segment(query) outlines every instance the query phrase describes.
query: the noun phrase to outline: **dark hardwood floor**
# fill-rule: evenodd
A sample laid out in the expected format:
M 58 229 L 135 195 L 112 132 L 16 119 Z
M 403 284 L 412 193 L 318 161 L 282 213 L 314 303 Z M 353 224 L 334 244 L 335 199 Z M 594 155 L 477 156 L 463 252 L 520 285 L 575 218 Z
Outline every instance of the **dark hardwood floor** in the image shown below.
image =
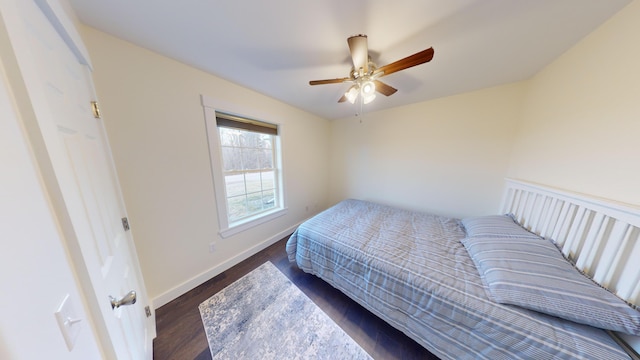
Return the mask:
M 276 266 L 365 350 L 375 359 L 438 359 L 415 342 L 377 317 L 325 282 L 314 276 L 304 273 L 288 261 L 285 250 L 287 237 L 169 303 L 156 310 L 157 336 L 153 343 L 155 360 L 171 359 L 212 359 L 198 309 L 199 304 L 266 261 L 270 261 Z M 279 341 L 276 335 L 273 341 Z

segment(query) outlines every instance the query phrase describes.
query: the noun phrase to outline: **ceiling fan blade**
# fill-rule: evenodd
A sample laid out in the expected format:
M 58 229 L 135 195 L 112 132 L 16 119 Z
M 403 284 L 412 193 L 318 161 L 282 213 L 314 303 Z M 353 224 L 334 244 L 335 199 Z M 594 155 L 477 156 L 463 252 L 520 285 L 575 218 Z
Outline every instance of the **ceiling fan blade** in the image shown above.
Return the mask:
M 432 47 L 431 47 L 397 61 L 381 67 L 375 70 L 374 73 L 375 74 L 382 72 L 384 76 L 418 65 L 428 62 L 432 59 L 434 55 L 434 51 Z
M 342 83 L 347 81 L 351 81 L 351 78 L 347 77 L 343 78 L 330 79 L 320 80 L 315 80 L 309 81 L 309 84 L 312 85 L 333 84 L 336 83 Z
M 377 91 L 386 96 L 388 96 L 393 95 L 396 91 L 397 93 L 397 89 L 378 80 L 374 80 L 375 87 Z
M 350 36 L 347 40 L 352 58 L 354 68 L 357 72 L 361 68 L 363 68 L 365 74 L 368 72 L 368 54 L 367 35 L 357 35 L 355 36 Z

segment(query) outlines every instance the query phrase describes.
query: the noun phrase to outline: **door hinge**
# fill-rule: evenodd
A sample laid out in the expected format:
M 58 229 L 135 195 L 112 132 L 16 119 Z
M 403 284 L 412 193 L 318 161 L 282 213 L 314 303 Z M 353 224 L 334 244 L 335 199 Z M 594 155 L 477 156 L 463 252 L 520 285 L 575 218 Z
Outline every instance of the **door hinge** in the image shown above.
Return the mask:
M 147 319 L 149 316 L 150 318 L 152 314 L 151 313 L 150 307 L 149 306 L 145 306 L 145 312 Z
M 91 104 L 93 115 L 96 119 L 100 119 L 101 117 L 101 115 L 99 107 L 97 101 L 91 101 Z
M 129 224 L 128 219 L 127 217 L 124 217 L 120 220 L 122 220 L 122 224 L 125 231 L 131 230 L 130 229 L 130 228 Z

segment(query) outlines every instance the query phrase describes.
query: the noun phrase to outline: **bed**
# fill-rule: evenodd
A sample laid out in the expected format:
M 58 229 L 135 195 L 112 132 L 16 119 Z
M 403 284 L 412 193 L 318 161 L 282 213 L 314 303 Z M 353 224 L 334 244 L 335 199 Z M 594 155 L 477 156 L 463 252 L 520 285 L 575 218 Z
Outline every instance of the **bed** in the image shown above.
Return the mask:
M 637 208 L 590 198 L 534 184 L 508 179 L 506 185 L 501 214 L 490 218 L 501 222 L 506 219 L 517 226 L 522 233 L 494 234 L 500 225 L 486 227 L 484 217 L 457 219 L 410 211 L 354 199 L 346 200 L 302 223 L 287 241 L 288 258 L 305 272 L 314 274 L 338 289 L 442 359 L 629 359 L 635 356 L 633 348 L 638 349 L 640 314 L 633 306 L 640 296 L 640 264 L 632 259 L 640 259 L 639 232 L 640 212 Z M 616 299 L 626 303 L 619 307 L 623 314 L 619 320 L 606 309 L 600 317 L 615 319 L 611 331 L 580 322 L 581 308 L 566 305 L 564 295 L 554 302 L 562 311 L 578 312 L 578 320 L 570 321 L 554 313 L 542 313 L 550 305 L 545 297 L 541 301 L 538 293 L 525 295 L 525 304 L 503 299 L 519 292 L 512 287 L 504 288 L 508 281 L 496 275 L 503 264 L 500 257 L 500 266 L 484 270 L 492 260 L 482 255 L 511 246 L 529 246 L 545 242 L 552 246 L 563 261 L 584 274 L 577 274 Z M 518 272 L 516 287 L 529 280 L 551 287 L 543 274 L 531 276 L 528 270 L 507 272 L 507 277 Z M 530 304 L 542 304 L 542 308 L 526 307 Z M 534 263 L 543 271 L 550 267 Z M 532 252 L 527 251 L 510 251 L 528 255 Z M 592 315 L 588 304 L 587 318 Z

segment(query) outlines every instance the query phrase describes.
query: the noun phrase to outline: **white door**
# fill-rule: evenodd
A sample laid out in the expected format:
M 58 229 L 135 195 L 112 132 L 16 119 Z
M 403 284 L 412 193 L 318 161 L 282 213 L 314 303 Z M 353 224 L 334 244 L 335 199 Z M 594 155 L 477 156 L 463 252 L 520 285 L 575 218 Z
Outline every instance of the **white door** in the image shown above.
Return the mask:
M 37 155 L 50 193 L 76 269 L 93 316 L 95 327 L 106 357 L 121 359 L 152 359 L 152 340 L 155 335 L 154 315 L 146 316 L 145 306 L 149 305 L 130 230 L 126 232 L 122 220 L 126 214 L 102 120 L 95 118 L 91 105 L 95 97 L 89 66 L 79 63 L 83 60 L 69 35 L 68 21 L 61 12 L 57 0 L 2 0 L 5 20 L 13 10 L 17 16 L 7 22 L 7 29 L 19 64 L 34 116 L 32 126 L 40 133 L 34 136 L 36 145 L 39 140 L 44 148 Z M 110 296 L 119 299 L 131 291 L 136 291 L 137 301 L 133 304 L 112 309 Z

